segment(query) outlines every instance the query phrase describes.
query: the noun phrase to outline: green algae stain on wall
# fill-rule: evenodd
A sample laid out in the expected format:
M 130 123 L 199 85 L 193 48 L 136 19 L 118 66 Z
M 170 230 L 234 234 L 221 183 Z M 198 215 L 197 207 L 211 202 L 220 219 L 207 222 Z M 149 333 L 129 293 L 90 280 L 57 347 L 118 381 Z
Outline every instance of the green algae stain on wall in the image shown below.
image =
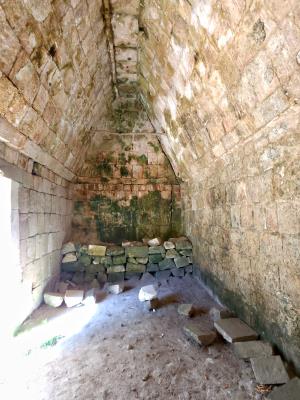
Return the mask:
M 163 199 L 159 191 L 153 191 L 140 198 L 134 196 L 128 205 L 122 204 L 122 201 L 112 200 L 103 195 L 95 195 L 89 202 L 89 212 L 93 215 L 97 232 L 97 236 L 99 240 L 119 243 L 123 240 L 127 239 L 132 240 L 140 240 L 145 237 L 161 236 L 165 238 L 182 234 L 181 215 L 181 210 L 177 207 L 173 199 Z M 76 210 L 80 211 L 77 206 Z

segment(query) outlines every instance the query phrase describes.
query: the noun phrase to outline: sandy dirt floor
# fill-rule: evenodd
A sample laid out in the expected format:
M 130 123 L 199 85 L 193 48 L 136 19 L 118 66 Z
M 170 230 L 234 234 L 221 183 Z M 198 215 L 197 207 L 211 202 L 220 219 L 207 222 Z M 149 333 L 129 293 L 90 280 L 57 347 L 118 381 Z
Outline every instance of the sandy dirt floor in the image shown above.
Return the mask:
M 184 278 L 173 278 L 161 284 L 158 291 L 161 306 L 154 312 L 148 311 L 143 303 L 138 301 L 138 290 L 144 284 L 140 281 L 128 281 L 126 290 L 118 296 L 99 291 L 97 304 L 69 309 L 63 307 L 52 309 L 45 305 L 39 308 L 25 324 L 26 331 L 13 339 L 13 351 L 7 344 L 6 349 L 7 353 L 2 360 L 2 377 L 0 381 L 0 389 L 3 393 L 2 399 L 59 400 L 132 400 L 136 399 L 187 400 L 235 400 L 264 399 L 263 395 L 256 393 L 256 383 L 249 363 L 236 359 L 230 346 L 220 338 L 210 347 L 202 347 L 189 341 L 183 333 L 183 327 L 188 321 L 198 323 L 205 328 L 211 328 L 213 324 L 210 320 L 207 311 L 217 304 L 191 276 Z M 177 314 L 178 303 L 193 302 L 197 309 L 196 316 L 191 319 Z

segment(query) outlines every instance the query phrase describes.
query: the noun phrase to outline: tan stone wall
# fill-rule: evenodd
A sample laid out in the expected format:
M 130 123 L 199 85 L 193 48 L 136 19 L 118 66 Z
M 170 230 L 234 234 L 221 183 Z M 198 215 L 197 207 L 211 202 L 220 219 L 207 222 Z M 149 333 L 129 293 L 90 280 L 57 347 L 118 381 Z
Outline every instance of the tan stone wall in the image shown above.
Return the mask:
M 102 0 L 37 1 L 5 0 L 0 3 L 0 141 L 3 141 L 67 179 L 72 179 L 84 160 L 86 147 L 92 135 L 91 130 L 99 124 L 105 127 L 105 116 L 112 99 L 111 74 L 102 10 Z
M 43 293 L 46 287 L 52 288 L 60 273 L 60 250 L 63 242 L 69 238 L 73 206 L 71 191 L 69 183 L 46 168 L 35 164 L 29 159 L 1 143 L 0 148 L 0 169 L 6 177 L 12 179 L 14 183 L 12 197 L 14 213 L 13 229 L 19 240 L 20 264 L 20 279 L 19 286 L 11 289 L 18 298 L 19 307 L 18 311 L 22 310 L 16 322 L 20 323 L 25 318 L 41 303 Z M 5 282 L 5 271 L 2 276 Z
M 299 1 L 208 1 L 165 1 L 144 1 L 144 12 L 141 20 L 145 33 L 140 40 L 140 78 L 143 100 L 157 127 L 165 129 L 167 136 L 162 138 L 163 147 L 172 161 L 175 170 L 185 182 L 182 189 L 185 206 L 184 213 L 186 232 L 193 242 L 195 255 L 202 276 L 225 302 L 236 310 L 238 314 L 270 339 L 300 368 L 300 296 L 299 254 L 300 242 L 300 128 L 299 124 L 300 108 L 299 76 L 300 68 L 300 14 Z

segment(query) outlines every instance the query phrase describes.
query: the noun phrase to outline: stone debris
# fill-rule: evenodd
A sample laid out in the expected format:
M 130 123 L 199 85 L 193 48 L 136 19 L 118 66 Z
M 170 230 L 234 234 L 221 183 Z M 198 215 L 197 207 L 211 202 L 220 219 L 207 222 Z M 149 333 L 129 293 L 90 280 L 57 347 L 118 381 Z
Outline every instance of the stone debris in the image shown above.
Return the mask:
M 84 300 L 81 302 L 85 305 L 91 305 L 96 304 L 97 299 L 95 289 L 93 288 L 89 290 L 85 293 Z
M 77 257 L 75 253 L 68 253 L 63 256 L 62 261 L 63 264 L 68 263 L 73 263 L 77 261 Z
M 282 386 L 274 388 L 268 398 L 270 400 L 299 400 L 300 398 L 300 379 L 297 377 L 295 377 Z
M 192 249 L 187 249 L 175 250 L 175 244 L 180 243 L 176 246 L 183 247 L 190 247 L 190 242 L 186 245 L 187 238 L 182 237 L 180 238 L 174 238 L 163 243 L 160 238 L 147 239 L 143 239 L 143 242 L 131 241 L 123 241 L 122 246 L 113 244 L 105 245 L 75 245 L 71 242 L 64 244 L 64 253 L 61 268 L 63 273 L 68 273 L 67 279 L 71 280 L 78 285 L 82 285 L 85 283 L 90 283 L 97 279 L 100 284 L 107 282 L 119 282 L 125 279 L 140 278 L 142 274 L 146 272 L 151 273 L 158 279 L 168 279 L 171 273 L 174 277 L 182 278 L 194 269 L 187 255 L 192 254 Z M 170 270 L 164 274 L 155 274 L 166 270 Z
M 65 255 L 69 253 L 76 253 L 76 249 L 74 243 L 70 242 L 67 242 L 69 243 L 65 243 L 62 247 L 61 252 L 62 255 Z
M 150 239 L 148 242 L 148 246 L 157 246 L 161 245 L 162 241 L 160 238 L 152 238 L 154 239 Z
M 221 319 L 231 318 L 234 317 L 234 313 L 227 309 L 219 309 L 215 307 L 212 307 L 209 312 L 210 317 L 213 321 L 217 321 Z
M 67 307 L 71 307 L 75 306 L 79 304 L 83 301 L 84 295 L 84 291 L 82 290 L 75 290 L 71 289 L 73 290 L 67 290 L 64 297 L 64 300 Z
M 253 371 L 256 379 L 258 383 L 263 384 L 283 384 L 289 381 L 289 377 L 280 356 L 275 356 L 264 357 L 254 358 L 250 359 Z
M 149 301 L 157 297 L 157 290 L 155 286 L 153 285 L 148 285 L 142 287 L 139 292 L 138 297 L 141 302 L 145 301 Z
M 218 332 L 222 335 L 225 340 L 231 343 L 235 342 L 255 340 L 259 337 L 256 332 L 241 320 L 237 318 L 228 318 L 226 319 L 221 319 L 218 321 L 214 322 L 214 326 Z
M 44 303 L 48 305 L 55 308 L 60 307 L 63 302 L 64 299 L 62 294 L 55 292 L 45 292 L 44 295 Z
M 217 336 L 215 331 L 209 331 L 203 330 L 200 326 L 196 325 L 188 325 L 183 328 L 185 334 L 190 338 L 200 345 L 207 346 L 213 343 L 215 340 Z
M 192 317 L 195 311 L 193 304 L 180 304 L 178 307 L 178 313 L 181 315 L 188 317 Z
M 258 341 L 252 340 L 254 341 L 244 342 L 239 342 L 233 343 L 233 349 L 236 356 L 240 359 L 247 359 L 259 357 L 267 357 L 272 355 L 273 353 L 273 349 L 271 345 L 267 342 L 262 341 Z
M 109 293 L 113 294 L 117 294 L 115 295 L 122 293 L 124 290 L 124 284 L 122 283 L 118 283 L 120 284 L 112 284 L 108 285 L 107 289 Z
M 175 244 L 171 241 L 165 241 L 164 244 L 163 243 L 165 249 L 167 250 L 171 249 L 175 249 Z

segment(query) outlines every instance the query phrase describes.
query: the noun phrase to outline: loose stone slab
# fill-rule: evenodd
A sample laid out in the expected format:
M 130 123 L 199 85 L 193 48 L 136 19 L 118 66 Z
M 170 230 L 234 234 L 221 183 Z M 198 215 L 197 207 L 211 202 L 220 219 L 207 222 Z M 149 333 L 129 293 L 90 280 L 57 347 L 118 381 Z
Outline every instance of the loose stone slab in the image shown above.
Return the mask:
M 233 343 L 233 349 L 236 356 L 240 359 L 247 359 L 261 357 L 267 357 L 272 355 L 273 353 L 273 349 L 270 343 L 261 341 L 251 341 L 247 342 L 239 342 Z
M 282 384 L 288 382 L 289 378 L 283 363 L 280 356 L 268 356 L 270 357 L 251 358 L 251 363 L 254 374 L 256 379 L 258 383 L 263 384 Z
M 155 272 L 159 270 L 158 264 L 150 263 L 148 263 L 146 269 L 149 272 Z
M 168 250 L 167 250 L 166 254 L 166 258 L 175 258 L 179 257 L 179 256 L 178 252 L 174 249 L 170 249 Z
M 83 299 L 84 295 L 84 291 L 82 290 L 67 290 L 65 296 L 64 295 L 64 300 L 66 304 L 67 307 L 72 307 L 77 305 L 81 303 Z
M 74 243 L 70 242 L 69 242 L 67 243 L 66 243 L 62 246 L 61 253 L 63 255 L 70 253 L 75 253 L 76 251 L 76 249 Z
M 188 325 L 183 328 L 185 334 L 192 339 L 197 343 L 200 345 L 207 346 L 211 344 L 215 341 L 216 337 L 216 332 L 212 331 L 206 331 L 204 330 L 200 327 L 196 325 Z
M 97 257 L 94 257 L 93 263 L 96 264 L 101 264 L 105 266 L 113 265 L 112 264 L 112 257 L 110 256 L 105 256 L 101 257 L 95 256 Z
M 89 245 L 88 248 L 88 254 L 92 256 L 105 256 L 106 254 L 106 246 L 96 245 Z
M 129 257 L 148 257 L 148 246 L 129 246 L 125 248 L 126 250 L 126 256 Z
M 184 316 L 191 317 L 193 316 L 195 310 L 194 309 L 193 304 L 180 304 L 178 307 L 178 312 L 179 314 Z
M 209 314 L 211 318 L 213 321 L 217 321 L 221 319 L 231 318 L 234 317 L 234 313 L 227 309 L 217 309 L 216 307 L 212 307 L 209 312 Z
M 141 302 L 148 301 L 149 301 L 157 297 L 157 291 L 155 286 L 153 285 L 148 285 L 143 287 L 142 287 L 139 292 L 138 297 Z
M 63 302 L 64 299 L 62 294 L 61 293 L 53 292 L 47 292 L 45 293 L 44 294 L 44 302 L 48 305 L 55 308 L 60 307 Z
M 109 293 L 114 294 L 118 294 L 122 293 L 124 289 L 124 285 L 122 284 L 116 284 L 112 285 L 108 285 L 107 289 Z
M 112 259 L 114 265 L 118 265 L 125 264 L 126 262 L 126 256 L 124 255 L 120 255 L 118 256 L 113 256 Z
M 62 259 L 62 263 L 64 264 L 65 263 L 72 263 L 77 261 L 77 257 L 75 253 L 67 253 L 67 255 L 66 253 Z
M 118 256 L 123 255 L 125 254 L 125 250 L 124 247 L 120 246 L 108 246 L 106 250 L 106 255 L 109 256 Z
M 164 244 L 164 248 L 167 250 L 171 249 L 175 249 L 175 244 L 173 242 L 169 241 L 165 241 Z
M 148 260 L 148 257 L 144 257 L 144 258 L 139 257 L 137 258 L 136 259 L 137 263 L 140 264 L 147 264 Z
M 163 246 L 152 246 L 147 250 L 149 250 L 149 254 L 164 254 L 165 252 L 165 250 Z
M 114 273 L 111 273 L 107 274 L 108 282 L 114 283 L 116 282 L 120 282 L 124 280 L 125 276 L 124 272 L 118 272 Z
M 146 269 L 146 266 L 143 264 L 139 264 L 127 263 L 126 266 L 126 270 L 127 272 L 144 273 Z
M 297 377 L 295 377 L 285 384 L 283 386 L 274 388 L 270 395 L 269 395 L 268 399 L 273 400 L 299 400 L 300 398 L 300 379 Z
M 175 268 L 174 260 L 170 259 L 165 258 L 165 259 L 159 262 L 159 270 L 163 271 L 164 270 Z
M 173 268 L 171 271 L 172 275 L 176 277 L 183 277 L 185 274 L 185 269 L 183 268 Z
M 175 264 L 177 268 L 181 268 L 189 265 L 189 261 L 187 257 L 183 256 L 181 257 L 176 257 L 174 260 Z
M 231 343 L 235 342 L 255 340 L 259 337 L 256 332 L 241 320 L 237 318 L 230 318 L 226 319 L 222 319 L 213 323 L 217 331 L 223 336 L 225 340 Z
M 125 272 L 125 266 L 123 265 L 115 265 L 107 267 L 107 271 L 108 275 L 110 273 L 116 273 Z

